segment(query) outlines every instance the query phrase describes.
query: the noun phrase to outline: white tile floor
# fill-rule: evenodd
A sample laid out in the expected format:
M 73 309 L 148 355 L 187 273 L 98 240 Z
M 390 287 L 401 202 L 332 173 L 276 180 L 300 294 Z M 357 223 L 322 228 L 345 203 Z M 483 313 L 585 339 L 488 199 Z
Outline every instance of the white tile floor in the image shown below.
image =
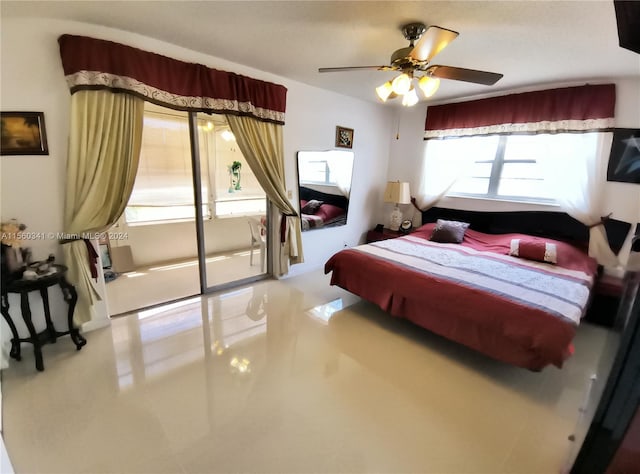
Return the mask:
M 270 280 L 206 297 L 199 297 L 114 319 L 110 327 L 87 334 L 88 344 L 79 352 L 64 338 L 44 348 L 46 372 L 36 373 L 30 351 L 25 349 L 23 362 L 13 362 L 3 373 L 5 443 L 17 473 L 199 473 L 222 472 L 336 473 L 377 472 L 464 473 L 560 473 L 572 448 L 566 437 L 574 432 L 581 399 L 607 345 L 608 331 L 585 323 L 575 338 L 576 353 L 561 370 L 550 366 L 539 373 L 504 365 L 388 315 L 372 305 L 328 284 L 328 277 L 316 272 L 285 280 Z

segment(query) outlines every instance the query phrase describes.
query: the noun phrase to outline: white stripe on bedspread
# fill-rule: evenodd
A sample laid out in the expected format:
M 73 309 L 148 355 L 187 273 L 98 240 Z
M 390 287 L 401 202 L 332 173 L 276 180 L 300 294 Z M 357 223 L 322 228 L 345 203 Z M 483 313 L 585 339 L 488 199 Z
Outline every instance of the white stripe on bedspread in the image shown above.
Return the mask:
M 537 262 L 523 261 L 514 266 L 513 257 L 504 260 L 502 255 L 489 252 L 480 252 L 465 246 L 432 243 L 423 239 L 405 238 L 387 240 L 357 247 L 356 249 L 419 271 L 464 284 L 516 301 L 528 306 L 542 309 L 547 312 L 567 320 L 574 324 L 578 324 L 588 300 L 591 277 L 582 272 L 570 270 L 546 264 L 541 269 Z

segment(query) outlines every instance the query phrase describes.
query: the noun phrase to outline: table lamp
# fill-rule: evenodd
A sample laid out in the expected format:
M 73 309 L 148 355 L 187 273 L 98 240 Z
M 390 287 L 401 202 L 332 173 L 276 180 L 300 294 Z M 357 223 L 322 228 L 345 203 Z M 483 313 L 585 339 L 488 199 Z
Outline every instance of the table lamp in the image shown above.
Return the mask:
M 407 182 L 402 182 L 396 181 L 387 183 L 384 195 L 384 202 L 388 202 L 395 203 L 395 206 L 390 216 L 390 221 L 389 228 L 394 231 L 398 231 L 402 220 L 403 216 L 398 206 L 400 204 L 409 204 L 411 201 L 409 183 Z

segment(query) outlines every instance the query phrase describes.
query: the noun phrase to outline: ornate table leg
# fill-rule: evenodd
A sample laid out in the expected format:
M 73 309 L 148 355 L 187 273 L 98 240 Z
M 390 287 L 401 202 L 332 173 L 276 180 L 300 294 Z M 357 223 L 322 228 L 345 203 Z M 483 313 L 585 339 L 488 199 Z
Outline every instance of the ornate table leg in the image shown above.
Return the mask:
M 5 320 L 9 326 L 12 333 L 11 346 L 10 353 L 10 357 L 17 360 L 21 360 L 21 350 L 19 338 L 16 327 L 10 315 L 9 310 L 8 294 L 3 292 L 1 296 L 1 301 L 0 305 L 2 314 Z
M 57 340 L 57 332 L 55 328 L 51 319 L 48 295 L 48 287 L 40 288 L 41 299 L 42 297 L 47 332 L 50 342 L 55 343 Z
M 20 291 L 21 299 L 21 309 L 23 318 L 29 332 L 30 340 L 34 346 L 35 362 L 36 368 L 39 372 L 44 370 L 41 345 L 38 335 L 35 330 L 31 317 L 28 294 L 28 291 Z
M 63 292 L 64 300 L 69 304 L 68 317 L 68 327 L 70 336 L 78 351 L 86 344 L 86 340 L 79 332 L 78 328 L 74 326 L 73 320 L 73 316 L 77 300 L 77 293 L 74 286 L 67 282 L 65 278 L 61 277 L 59 284 Z

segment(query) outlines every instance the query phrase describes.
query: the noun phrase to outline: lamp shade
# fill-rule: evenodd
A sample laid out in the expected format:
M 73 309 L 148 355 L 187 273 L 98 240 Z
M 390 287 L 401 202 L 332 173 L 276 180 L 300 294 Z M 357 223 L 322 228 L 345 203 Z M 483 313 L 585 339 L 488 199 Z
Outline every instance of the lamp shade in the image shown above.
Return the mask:
M 440 80 L 437 78 L 433 78 L 426 76 L 424 76 L 419 79 L 418 85 L 419 87 L 427 98 L 431 97 L 437 90 L 440 84 Z
M 410 91 L 405 94 L 402 101 L 402 105 L 405 106 L 410 107 L 418 103 L 419 99 L 415 89 L 411 88 Z
M 391 81 L 388 81 L 376 88 L 376 92 L 379 98 L 384 102 L 386 102 L 386 101 L 393 92 Z
M 403 73 L 398 76 L 392 81 L 392 91 L 399 95 L 404 95 L 410 90 L 411 86 L 411 77 L 407 73 Z
M 389 182 L 387 183 L 384 195 L 384 201 L 399 204 L 408 204 L 411 202 L 409 182 L 402 182 L 396 181 L 394 182 Z

